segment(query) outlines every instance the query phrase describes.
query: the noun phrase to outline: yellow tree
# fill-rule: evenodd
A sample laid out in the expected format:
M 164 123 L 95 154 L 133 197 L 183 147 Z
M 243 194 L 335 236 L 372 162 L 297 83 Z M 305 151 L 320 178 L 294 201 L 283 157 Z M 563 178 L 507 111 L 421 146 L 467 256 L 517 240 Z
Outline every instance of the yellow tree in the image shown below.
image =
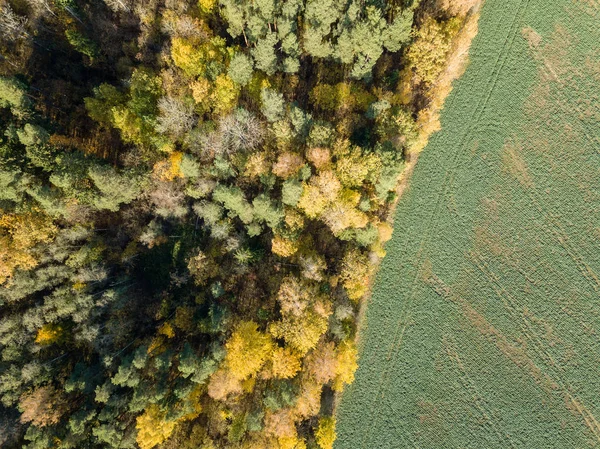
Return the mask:
M 156 404 L 151 404 L 142 415 L 137 417 L 136 427 L 138 432 L 136 440 L 141 449 L 150 449 L 159 444 L 163 443 L 172 433 L 176 426 L 176 422 L 166 420 L 166 412 L 162 411 Z
M 271 336 L 258 330 L 258 325 L 252 321 L 244 321 L 238 325 L 229 339 L 226 344 L 227 353 L 225 358 L 224 363 L 234 378 L 241 380 L 245 379 L 257 373 L 268 359 L 272 353 L 273 347 L 273 342 Z
M 284 348 L 278 347 L 273 351 L 271 360 L 272 364 L 271 373 L 275 378 L 285 379 L 294 377 L 297 374 L 301 367 L 299 354 L 295 351 L 289 348 Z
M 316 312 L 311 308 L 300 315 L 285 315 L 278 321 L 270 325 L 269 330 L 272 335 L 277 338 L 282 338 L 293 348 L 303 355 L 316 346 L 319 339 L 327 330 L 328 324 L 328 320 L 327 315 L 323 315 Z
M 2 214 L 0 209 L 0 284 L 4 283 L 13 273 L 16 268 L 26 269 L 30 269 L 36 266 L 37 262 L 30 251 L 39 243 L 49 243 L 54 237 L 57 230 L 50 217 L 36 210 L 21 214 L 12 213 Z
M 342 269 L 340 274 L 340 278 L 345 289 L 350 299 L 357 302 L 365 295 L 368 289 L 370 278 L 374 269 L 373 265 L 369 260 L 367 255 L 362 253 L 356 249 L 352 249 L 347 252 L 342 261 Z
M 278 255 L 282 257 L 289 257 L 295 254 L 298 250 L 300 246 L 298 241 L 286 238 L 277 234 L 273 236 L 271 249 L 273 253 Z
M 51 324 L 46 324 L 39 329 L 36 335 L 35 343 L 42 345 L 49 345 L 56 342 L 62 340 L 64 335 L 62 327 L 59 325 L 49 323 Z
M 355 343 L 351 341 L 344 341 L 336 348 L 336 358 L 335 377 L 333 381 L 333 389 L 336 391 L 341 392 L 345 385 L 352 383 L 354 380 L 354 374 L 358 366 L 357 362 L 358 354 Z
M 319 421 L 318 427 L 315 431 L 315 436 L 317 443 L 321 449 L 333 449 L 333 444 L 336 438 L 335 425 L 335 418 L 331 417 L 322 417 Z
M 236 106 L 240 90 L 238 85 L 236 85 L 230 77 L 226 75 L 219 75 L 216 79 L 210 98 L 213 111 L 219 115 L 224 115 L 232 111 L 235 106 Z
M 209 64 L 212 67 L 221 65 L 224 71 L 227 58 L 226 45 L 224 40 L 218 37 L 206 38 L 190 38 L 174 37 L 171 41 L 171 56 L 176 66 L 183 70 L 184 73 L 190 77 L 204 76 L 208 75 Z M 202 33 L 207 34 L 204 28 Z
M 336 236 L 340 234 L 343 230 L 350 228 L 364 228 L 368 222 L 368 215 L 356 208 L 357 204 L 360 199 L 360 193 L 348 190 L 329 206 L 323 213 L 322 219 Z
M 445 22 L 438 21 L 432 17 L 426 17 L 424 21 L 415 33 L 415 40 L 407 54 L 409 64 L 411 68 L 417 83 L 421 82 L 427 85 L 433 83 L 443 70 L 446 61 L 446 57 L 451 48 L 453 38 L 460 29 L 461 21 L 457 18 L 451 19 Z
M 337 178 L 333 171 L 328 170 L 320 173 L 316 176 L 312 177 L 309 183 L 305 184 L 298 205 L 308 217 L 313 218 L 320 216 L 328 205 L 335 203 L 337 199 L 342 187 L 340 182 Z

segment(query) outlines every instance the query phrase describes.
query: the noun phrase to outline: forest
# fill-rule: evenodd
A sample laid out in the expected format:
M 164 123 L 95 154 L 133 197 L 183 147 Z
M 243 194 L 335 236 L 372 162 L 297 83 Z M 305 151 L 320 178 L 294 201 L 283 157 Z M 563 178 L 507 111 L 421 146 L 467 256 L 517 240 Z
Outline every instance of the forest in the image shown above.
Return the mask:
M 390 214 L 396 201 L 398 182 L 411 159 L 439 127 L 438 112 L 460 70 L 479 0 L 0 0 L 0 446 L 8 448 L 203 448 L 332 449 L 335 438 L 335 404 L 357 368 L 357 325 L 374 274 L 392 232 Z

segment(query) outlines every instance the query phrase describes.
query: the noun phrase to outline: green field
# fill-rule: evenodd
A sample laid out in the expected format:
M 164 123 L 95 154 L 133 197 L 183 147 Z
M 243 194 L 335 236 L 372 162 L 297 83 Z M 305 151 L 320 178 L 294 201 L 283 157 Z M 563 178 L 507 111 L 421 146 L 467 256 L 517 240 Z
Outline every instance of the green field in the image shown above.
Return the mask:
M 596 0 L 487 0 L 471 50 L 471 63 L 448 100 L 442 115 L 443 130 L 434 136 L 418 162 L 409 187 L 397 207 L 394 236 L 377 277 L 362 332 L 360 365 L 355 382 L 344 394 L 338 410 L 338 438 L 335 449 L 436 448 L 600 448 L 600 2 Z

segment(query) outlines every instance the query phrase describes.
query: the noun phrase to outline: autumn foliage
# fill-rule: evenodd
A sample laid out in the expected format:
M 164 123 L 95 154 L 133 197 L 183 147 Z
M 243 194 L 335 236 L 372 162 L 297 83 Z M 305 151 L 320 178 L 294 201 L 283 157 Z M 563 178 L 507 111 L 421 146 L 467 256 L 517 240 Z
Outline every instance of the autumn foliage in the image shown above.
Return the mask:
M 420 149 L 438 125 L 437 112 L 464 60 L 462 53 L 476 27 L 474 1 L 367 2 L 188 0 L 8 1 L 0 9 L 0 297 L 0 446 L 32 448 L 228 448 L 331 449 L 336 435 L 331 405 L 353 379 L 358 366 L 357 323 L 376 269 L 393 231 L 389 222 L 408 155 Z

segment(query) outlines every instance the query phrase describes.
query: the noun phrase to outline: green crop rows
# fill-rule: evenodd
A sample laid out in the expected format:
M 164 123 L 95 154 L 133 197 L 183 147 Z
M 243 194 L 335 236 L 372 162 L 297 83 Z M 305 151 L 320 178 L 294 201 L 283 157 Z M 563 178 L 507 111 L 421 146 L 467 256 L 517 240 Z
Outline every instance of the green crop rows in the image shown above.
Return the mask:
M 442 128 L 422 154 L 408 189 L 398 207 L 394 235 L 376 281 L 362 332 L 360 365 L 355 383 L 345 393 L 339 408 L 337 449 L 434 448 L 581 448 L 600 447 L 600 3 L 596 0 L 486 0 L 471 52 L 471 63 L 448 100 L 442 116 Z

